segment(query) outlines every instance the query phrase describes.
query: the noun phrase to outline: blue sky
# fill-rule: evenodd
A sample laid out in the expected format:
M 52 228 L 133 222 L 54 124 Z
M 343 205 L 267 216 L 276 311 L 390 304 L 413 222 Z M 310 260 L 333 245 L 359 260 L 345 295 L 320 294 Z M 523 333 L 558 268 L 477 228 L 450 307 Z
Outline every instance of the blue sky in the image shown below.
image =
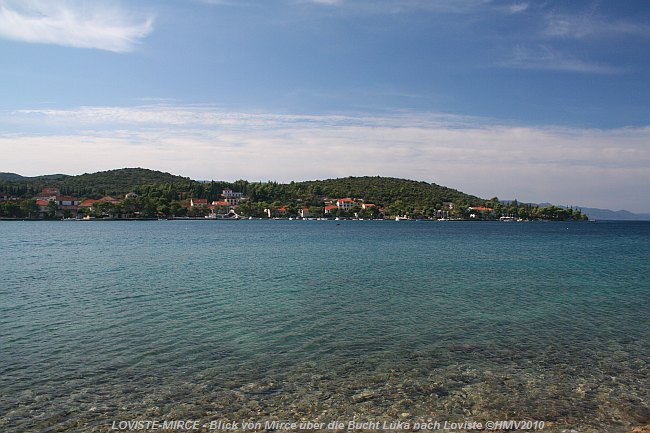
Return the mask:
M 482 196 L 650 212 L 650 3 L 646 1 L 333 0 L 143 0 L 139 1 L 43 0 L 0 0 L 0 170 L 30 175 L 58 172 L 73 174 L 123 167 L 142 166 L 200 179 L 298 180 L 360 175 L 386 175 L 434 182 Z

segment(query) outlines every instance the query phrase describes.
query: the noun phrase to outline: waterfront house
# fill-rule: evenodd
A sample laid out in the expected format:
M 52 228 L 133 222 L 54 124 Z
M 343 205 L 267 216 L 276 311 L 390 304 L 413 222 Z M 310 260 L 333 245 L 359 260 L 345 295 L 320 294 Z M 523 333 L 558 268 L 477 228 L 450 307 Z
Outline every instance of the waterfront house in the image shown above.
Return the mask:
M 57 211 L 56 216 L 74 216 L 78 210 L 79 206 L 82 202 L 80 198 L 68 196 L 56 195 L 49 195 L 59 190 L 57 189 L 51 188 L 49 189 L 45 189 L 34 198 L 39 208 L 39 213 L 41 217 L 48 215 L 50 211 L 49 206 L 50 202 L 55 203 Z
M 66 196 L 56 196 L 55 200 L 54 200 L 58 207 L 74 207 L 78 206 L 81 202 L 81 199 L 76 197 Z
M 330 214 L 334 211 L 339 209 L 339 207 L 335 205 L 328 205 L 324 207 L 324 213 L 326 214 Z
M 36 200 L 44 200 L 49 202 L 50 200 L 55 201 L 56 201 L 58 196 L 60 196 L 60 190 L 57 188 L 43 188 L 43 190 L 34 196 L 35 201 Z
M 336 204 L 341 210 L 346 211 L 350 210 L 350 209 L 356 205 L 355 201 L 350 198 L 342 198 L 337 200 Z
M 474 207 L 469 207 L 468 210 L 470 213 L 469 217 L 472 219 L 476 219 L 480 217 L 481 219 L 485 217 L 486 214 L 488 214 L 493 211 L 493 210 L 494 209 L 481 206 L 478 206 Z
M 41 192 L 36 195 L 35 197 L 49 197 L 54 196 L 61 195 L 60 190 L 61 189 L 55 188 L 43 188 Z
M 80 210 L 84 210 L 86 209 L 92 212 L 94 208 L 95 203 L 99 202 L 99 200 L 91 199 L 85 199 L 87 200 L 83 200 L 78 206 L 79 211 Z
M 286 206 L 281 206 L 283 207 L 272 209 L 263 209 L 266 214 L 268 218 L 278 218 L 286 216 L 288 209 Z
M 232 206 L 237 206 L 243 201 L 249 199 L 243 196 L 243 193 L 234 191 L 230 189 L 224 189 L 222 192 L 223 201 L 227 202 Z
M 190 207 L 195 207 L 199 206 L 206 207 L 208 206 L 208 202 L 207 199 L 192 198 L 191 200 L 190 198 Z
M 48 216 L 50 210 L 49 207 L 49 201 L 40 199 L 35 201 L 39 209 L 39 218 L 43 218 L 47 216 Z
M 220 214 L 227 214 L 231 209 L 230 203 L 224 200 L 220 201 L 214 201 L 207 207 L 213 212 L 211 213 Z
M 304 219 L 305 218 L 309 218 L 312 216 L 310 210 L 307 208 L 302 208 L 300 209 L 299 210 L 299 216 Z

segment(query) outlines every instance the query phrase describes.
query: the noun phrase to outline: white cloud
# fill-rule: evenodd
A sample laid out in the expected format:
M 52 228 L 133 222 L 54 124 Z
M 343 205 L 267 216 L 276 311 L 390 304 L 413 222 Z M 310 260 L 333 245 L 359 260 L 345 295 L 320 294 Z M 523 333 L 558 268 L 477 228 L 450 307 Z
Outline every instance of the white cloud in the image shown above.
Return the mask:
M 498 66 L 522 69 L 551 70 L 608 75 L 624 73 L 626 69 L 610 65 L 597 63 L 582 59 L 553 48 L 547 45 L 542 45 L 532 48 L 520 45 L 516 47 L 508 58 L 498 63 Z
M 120 8 L 115 4 L 109 7 L 105 3 L 70 0 L 51 1 L 45 0 L 0 0 L 0 37 L 8 39 L 32 43 L 54 44 L 79 48 L 92 48 L 117 52 L 127 52 L 133 50 L 135 46 L 153 30 L 153 20 L 150 16 L 135 20 L 129 11 Z
M 526 3 L 517 3 L 510 5 L 508 9 L 510 13 L 514 14 L 523 12 L 529 9 L 529 5 Z
M 645 198 L 650 196 L 650 127 L 606 130 L 548 127 L 524 127 L 500 124 L 483 119 L 426 113 L 406 113 L 389 116 L 328 116 L 261 114 L 225 112 L 205 107 L 152 106 L 148 107 L 90 107 L 77 110 L 45 110 L 17 112 L 0 117 L 0 125 L 10 125 L 10 119 L 23 125 L 33 123 L 33 134 L 0 134 L 0 147 L 3 153 L 2 170 L 32 175 L 54 172 L 80 173 L 129 166 L 149 167 L 199 179 L 297 180 L 362 175 L 383 175 L 435 182 L 485 197 L 513 198 L 597 207 L 626 208 L 635 211 L 649 211 Z
M 589 37 L 608 37 L 628 35 L 633 36 L 650 37 L 650 26 L 644 23 L 638 23 L 627 21 L 606 19 L 601 17 L 596 16 L 593 12 L 582 14 L 548 14 L 545 18 L 545 26 L 542 35 L 547 37 L 560 38 L 582 39 Z

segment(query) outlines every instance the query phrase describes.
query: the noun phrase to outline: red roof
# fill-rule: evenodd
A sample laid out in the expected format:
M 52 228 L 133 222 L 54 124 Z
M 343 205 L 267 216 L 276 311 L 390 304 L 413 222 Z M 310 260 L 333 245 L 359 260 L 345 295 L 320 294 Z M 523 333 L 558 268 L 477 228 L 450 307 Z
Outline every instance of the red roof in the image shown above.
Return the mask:
M 212 204 L 217 206 L 224 205 L 229 205 L 229 202 L 225 201 L 213 201 Z
M 338 206 L 332 205 L 328 205 L 330 206 L 325 206 L 325 211 L 331 210 L 338 209 Z
M 85 200 L 78 205 L 81 207 L 90 207 L 95 203 L 99 201 L 100 200 L 89 199 L 87 199 Z
M 44 200 L 36 200 L 36 204 L 40 206 L 46 206 L 50 203 L 48 201 Z
M 207 199 L 197 199 L 193 198 L 192 200 L 191 198 L 192 203 L 197 204 L 206 204 L 207 206 Z
M 353 202 L 355 201 L 350 198 L 341 198 L 343 199 L 338 199 L 339 202 Z

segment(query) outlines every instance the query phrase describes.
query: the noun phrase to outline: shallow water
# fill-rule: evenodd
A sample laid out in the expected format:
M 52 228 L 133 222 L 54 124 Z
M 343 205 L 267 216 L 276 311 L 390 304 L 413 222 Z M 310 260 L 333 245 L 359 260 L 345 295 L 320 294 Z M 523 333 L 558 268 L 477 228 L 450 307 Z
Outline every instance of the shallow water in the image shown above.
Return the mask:
M 0 224 L 0 423 L 1 431 L 111 431 L 112 421 L 198 419 L 202 425 L 217 420 L 345 422 L 349 420 L 401 422 L 443 421 L 544 420 L 546 431 L 615 432 L 650 423 L 648 402 L 650 345 L 650 223 L 524 223 L 340 221 L 154 221 L 150 222 L 5 222 Z

